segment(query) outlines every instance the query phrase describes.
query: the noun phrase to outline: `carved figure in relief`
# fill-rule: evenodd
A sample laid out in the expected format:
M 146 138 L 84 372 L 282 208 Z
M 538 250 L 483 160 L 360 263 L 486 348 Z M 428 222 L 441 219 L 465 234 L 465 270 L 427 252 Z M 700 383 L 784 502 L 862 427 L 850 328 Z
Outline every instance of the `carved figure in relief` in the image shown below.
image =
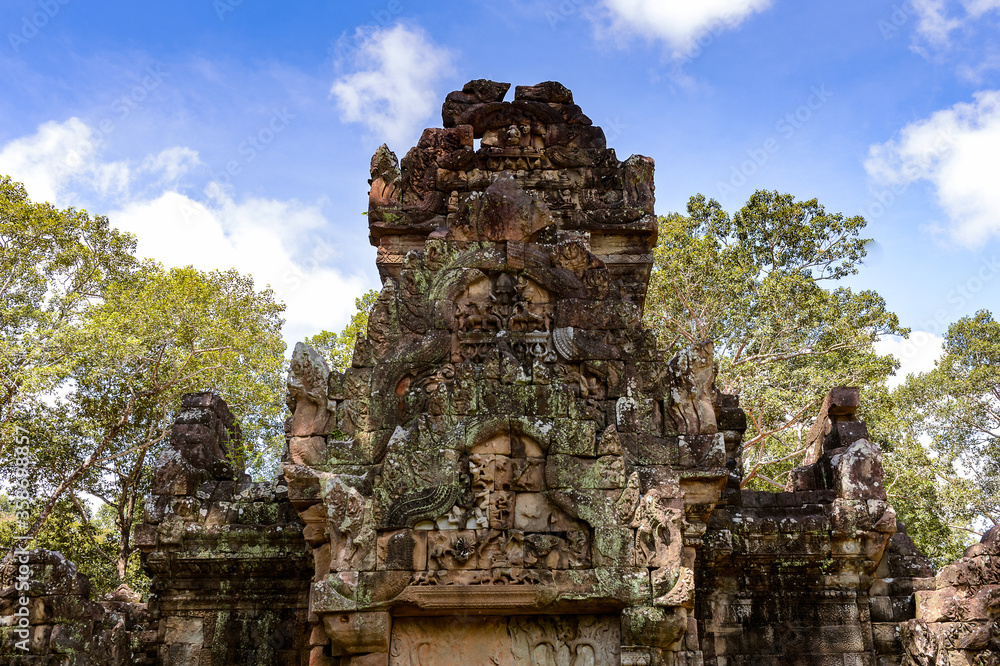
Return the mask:
M 291 361 L 287 384 L 289 394 L 288 405 L 293 414 L 291 428 L 292 436 L 326 435 L 325 431 L 332 405 L 326 396 L 330 372 L 325 360 L 315 349 L 301 342 L 296 344 Z
M 590 540 L 586 531 L 571 531 L 567 533 L 568 549 L 568 564 L 570 568 L 582 568 L 590 565 Z
M 487 537 L 479 543 L 479 557 L 480 567 L 485 569 L 486 579 L 485 584 L 506 584 L 510 582 L 509 571 L 505 577 L 505 568 L 520 568 L 523 564 L 523 546 L 524 536 L 522 532 L 516 532 L 496 530 L 490 532 Z
M 513 493 L 500 491 L 490 492 L 489 501 L 489 521 L 490 525 L 498 529 L 503 529 L 509 527 L 512 517 L 514 498 Z
M 440 666 L 444 664 L 458 664 L 473 666 L 511 666 L 515 663 L 511 656 L 505 620 L 501 618 L 470 618 L 459 621 L 455 618 L 400 618 L 393 622 L 392 638 L 389 653 L 389 663 L 393 666 Z
M 349 486 L 339 477 L 334 477 L 326 482 L 324 498 L 331 527 L 331 569 L 339 571 L 357 570 L 371 559 L 374 552 L 375 532 L 369 520 L 369 509 L 367 501 L 357 490 Z
M 578 277 L 582 277 L 585 271 L 590 267 L 599 265 L 598 261 L 588 250 L 584 243 L 579 240 L 567 240 L 559 243 L 551 253 L 551 258 L 554 265 L 574 272 Z
M 469 457 L 469 471 L 472 482 L 472 489 L 478 495 L 484 491 L 487 492 L 493 488 L 493 480 L 495 460 L 493 456 L 481 454 L 474 454 Z
M 444 570 L 472 568 L 475 563 L 474 557 L 477 551 L 477 547 L 474 532 L 453 530 L 432 531 L 428 537 L 428 565 L 430 569 Z
M 521 361 L 530 364 L 533 358 L 552 363 L 557 359 L 551 336 L 554 309 L 548 292 L 544 287 L 522 275 L 517 277 L 504 271 L 491 279 L 483 277 L 473 281 L 455 301 L 454 314 L 457 325 L 453 340 L 454 361 L 488 362 L 488 355 L 496 351 L 499 334 L 509 332 L 513 335 L 505 335 L 505 342 Z
M 392 305 L 395 300 L 395 281 L 388 279 L 368 318 L 368 336 L 378 349 L 383 349 L 392 341 Z
M 591 298 L 598 300 L 604 300 L 609 297 L 611 285 L 609 272 L 604 267 L 587 270 L 583 277 L 583 282 L 588 288 Z
M 483 529 L 490 526 L 490 519 L 489 514 L 490 508 L 487 501 L 482 504 L 484 505 L 475 507 L 466 523 L 466 527 L 470 529 Z
M 369 406 L 367 400 L 363 399 L 349 400 L 343 402 L 343 418 L 340 425 L 341 429 L 348 435 L 352 435 L 356 432 L 367 428 L 369 415 Z
M 560 568 L 560 564 L 564 557 L 567 549 L 565 541 L 557 536 L 546 534 L 532 534 L 525 537 L 524 544 L 524 566 L 554 569 Z
M 626 483 L 626 487 L 622 491 L 615 505 L 616 514 L 620 522 L 624 524 L 630 524 L 632 521 L 639 503 L 640 497 L 638 472 L 633 472 L 629 477 Z
M 655 489 L 651 489 L 639 502 L 632 525 L 636 530 L 636 557 L 638 565 L 653 567 L 680 567 L 683 544 L 681 532 L 682 512 L 678 509 L 670 508 L 666 505 L 671 498 L 663 496 Z
M 667 415 L 678 433 L 692 435 L 715 432 L 717 426 L 714 408 L 715 390 L 715 376 L 714 347 L 710 340 L 682 351 L 669 362 L 668 367 L 673 377 L 673 384 L 665 404 Z
M 505 135 L 505 147 L 510 148 L 515 148 L 525 146 L 530 142 L 531 136 L 531 125 L 527 122 L 518 124 L 511 124 L 507 129 Z
M 515 297 L 515 280 L 507 273 L 501 273 L 497 278 L 490 298 L 497 304 L 503 306 L 509 306 L 513 304 Z
M 444 520 L 453 528 L 460 527 L 464 521 L 465 512 L 463 508 L 455 504 L 444 517 Z
M 467 380 L 463 379 L 455 382 L 451 388 L 451 402 L 453 413 L 460 415 L 471 414 L 474 395 L 474 389 L 472 383 Z
M 592 666 L 618 663 L 620 632 L 616 618 L 600 616 L 566 616 L 557 618 L 549 617 L 511 617 L 508 627 L 512 642 L 511 650 L 515 663 L 536 666 Z
M 406 254 L 405 264 L 407 268 L 401 271 L 400 278 L 402 285 L 402 298 L 400 299 L 405 311 L 400 318 L 401 324 L 413 333 L 424 333 L 427 327 L 424 319 L 422 295 L 416 277 L 418 269 L 410 268 L 410 266 L 419 265 L 421 254 L 416 251 L 411 251 Z

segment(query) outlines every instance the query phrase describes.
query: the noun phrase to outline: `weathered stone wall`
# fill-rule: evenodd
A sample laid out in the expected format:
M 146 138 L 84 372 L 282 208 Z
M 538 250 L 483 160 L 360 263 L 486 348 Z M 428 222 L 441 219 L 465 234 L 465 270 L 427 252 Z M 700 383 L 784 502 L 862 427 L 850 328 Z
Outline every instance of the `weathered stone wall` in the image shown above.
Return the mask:
M 121 600 L 98 602 L 92 600 L 89 579 L 59 553 L 43 550 L 20 551 L 0 572 L 0 663 L 16 666 L 89 666 L 93 664 L 112 666 L 125 666 L 142 662 L 134 660 L 134 650 L 138 645 L 146 619 L 146 605 Z
M 250 483 L 229 454 L 239 431 L 223 401 L 208 393 L 185 396 L 168 451 L 157 461 L 154 488 L 135 538 L 154 583 L 138 664 L 285 664 L 336 666 L 471 664 L 730 666 L 739 664 L 936 665 L 997 663 L 998 530 L 937 576 L 898 523 L 882 486 L 881 455 L 857 417 L 858 389 L 833 388 L 808 436 L 808 453 L 783 493 L 742 489 L 741 448 L 747 420 L 735 397 L 717 393 L 712 344 L 700 343 L 667 360 L 641 321 L 657 228 L 653 210 L 653 161 L 637 155 L 621 162 L 563 85 L 552 82 L 516 88 L 513 101 L 504 101 L 509 84 L 478 80 L 447 96 L 442 128 L 428 129 L 401 161 L 384 145 L 371 160 L 369 226 L 384 286 L 347 371 L 331 372 L 318 352 L 300 343 L 292 356 L 283 472 L 273 483 Z M 90 633 L 116 650 L 123 639 L 95 617 Z
M 856 419 L 858 389 L 836 388 L 827 397 L 809 437 L 805 464 L 793 472 L 789 491 L 779 493 L 741 490 L 735 473 L 708 523 L 704 547 L 699 555 L 696 586 L 697 612 L 705 664 L 899 664 L 901 652 L 897 628 L 899 622 L 913 617 L 913 590 L 927 588 L 932 571 L 928 561 L 917 552 L 903 530 L 899 532 L 895 513 L 886 501 L 879 450 L 868 442 L 866 425 Z
M 992 666 L 1000 663 L 1000 527 L 994 526 L 983 537 L 980 543 L 970 546 L 961 559 L 942 568 L 930 585 L 916 593 L 916 617 L 902 625 L 902 641 L 905 652 L 906 663 L 924 666 L 950 666 L 954 664 Z
M 697 612 L 706 664 L 780 663 L 785 664 L 900 664 L 899 622 L 913 617 L 913 591 L 929 585 L 930 566 L 922 556 L 910 557 L 913 548 L 904 532 L 898 532 L 886 543 L 888 525 L 880 526 L 868 506 L 838 498 L 833 491 L 760 492 L 727 490 L 710 521 L 696 584 Z
M 286 472 L 317 566 L 311 608 L 330 638 L 324 654 L 371 663 L 407 663 L 397 647 L 415 639 L 397 618 L 470 613 L 571 618 L 583 612 L 620 620 L 617 637 L 582 635 L 587 646 L 618 640 L 612 663 L 860 663 L 891 662 L 901 647 L 886 626 L 912 616 L 911 592 L 927 576 L 926 562 L 889 572 L 896 518 L 886 501 L 879 452 L 856 417 L 857 389 L 832 390 L 809 436 L 809 452 L 785 494 L 741 491 L 740 447 L 746 421 L 735 397 L 716 395 L 711 345 L 699 345 L 667 361 L 640 322 L 654 241 L 652 160 L 634 156 L 620 163 L 565 88 L 555 82 L 517 88 L 513 102 L 503 102 L 508 85 L 476 80 L 448 97 L 443 109 L 444 129 L 429 129 L 401 162 L 383 145 L 372 159 L 369 223 L 384 287 L 347 373 L 331 375 L 316 353 L 302 345 L 293 357 L 291 434 Z M 441 645 L 477 645 L 476 630 L 504 664 L 519 641 L 509 619 L 454 630 L 454 621 L 427 620 L 420 626 Z M 556 638 L 543 630 L 528 651 L 555 649 Z
M 228 455 L 240 433 L 225 402 L 211 393 L 185 395 L 169 446 L 156 464 L 152 496 L 145 503 L 145 521 L 135 532 L 136 545 L 141 549 L 145 568 L 152 577 L 152 598 L 149 604 L 150 628 L 145 634 L 143 648 L 148 662 L 165 666 L 290 665 L 309 664 L 308 588 L 312 567 L 296 511 L 287 499 L 287 487 L 281 479 L 254 484 L 234 466 Z
M 406 648 L 416 625 L 441 636 L 435 643 L 454 645 L 452 663 L 481 663 L 469 656 L 488 643 L 494 663 L 524 663 L 518 654 L 568 663 L 685 663 L 698 659 L 698 636 L 692 615 L 694 562 L 707 519 L 727 478 L 724 435 L 716 427 L 713 346 L 704 343 L 668 361 L 640 321 L 658 225 L 653 214 L 653 162 L 638 155 L 621 162 L 563 85 L 552 82 L 516 88 L 513 101 L 503 101 L 510 85 L 476 80 L 448 97 L 443 110 L 444 129 L 429 129 L 400 162 L 384 145 L 372 159 L 369 226 L 384 286 L 347 372 L 331 374 L 316 353 L 302 345 L 295 350 L 290 385 L 293 411 L 286 471 L 291 499 L 301 514 L 316 566 L 309 611 L 321 621 L 329 643 L 315 653 L 317 663 L 440 663 Z M 466 626 L 459 618 L 486 614 L 507 617 Z M 560 618 L 551 624 L 519 618 Z M 448 615 L 452 620 L 403 620 Z

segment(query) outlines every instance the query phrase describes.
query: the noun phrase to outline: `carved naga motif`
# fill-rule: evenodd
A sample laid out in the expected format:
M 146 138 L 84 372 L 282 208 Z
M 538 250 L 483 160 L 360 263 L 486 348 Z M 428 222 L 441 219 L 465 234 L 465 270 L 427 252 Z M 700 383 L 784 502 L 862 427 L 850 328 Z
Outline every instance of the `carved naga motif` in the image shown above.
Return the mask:
M 324 496 L 331 528 L 331 569 L 335 571 L 349 571 L 370 570 L 374 567 L 375 545 L 375 533 L 371 518 L 370 500 L 366 500 L 356 489 L 349 486 L 340 478 L 334 476 L 328 480 Z
M 330 371 L 324 358 L 312 347 L 301 342 L 296 344 L 292 357 L 287 381 L 288 395 L 288 405 L 293 414 L 290 428 L 292 437 L 307 437 L 317 435 L 325 435 L 330 414 L 336 406 L 327 397 Z
M 382 144 L 372 158 L 370 170 L 371 176 L 369 183 L 371 187 L 369 194 L 369 214 L 383 219 L 381 208 L 397 208 L 401 202 L 401 173 L 398 159 L 386 144 Z

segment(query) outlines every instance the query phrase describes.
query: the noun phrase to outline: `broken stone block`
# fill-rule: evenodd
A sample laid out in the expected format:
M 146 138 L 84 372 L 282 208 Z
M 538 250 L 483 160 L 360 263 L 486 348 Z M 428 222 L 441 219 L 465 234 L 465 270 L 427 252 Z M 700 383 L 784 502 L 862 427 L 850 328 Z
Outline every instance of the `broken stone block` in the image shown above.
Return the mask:
M 324 615 L 323 624 L 330 641 L 333 656 L 365 653 L 387 653 L 389 649 L 391 618 L 387 612 L 354 612 Z
M 851 499 L 865 499 L 886 500 L 885 488 L 882 483 L 883 473 L 880 449 L 866 440 L 859 440 L 830 458 L 830 464 L 833 471 L 833 487 L 840 497 Z
M 573 104 L 573 99 L 572 92 L 560 83 L 552 81 L 548 81 L 531 86 L 516 86 L 515 91 L 515 100 L 563 104 Z
M 527 532 L 564 531 L 574 529 L 579 529 L 579 524 L 555 505 L 542 493 L 518 493 L 515 500 L 514 528 Z
M 289 460 L 292 464 L 312 466 L 320 465 L 326 462 L 327 454 L 327 445 L 325 437 L 315 436 L 313 437 L 292 437 L 289 442 Z

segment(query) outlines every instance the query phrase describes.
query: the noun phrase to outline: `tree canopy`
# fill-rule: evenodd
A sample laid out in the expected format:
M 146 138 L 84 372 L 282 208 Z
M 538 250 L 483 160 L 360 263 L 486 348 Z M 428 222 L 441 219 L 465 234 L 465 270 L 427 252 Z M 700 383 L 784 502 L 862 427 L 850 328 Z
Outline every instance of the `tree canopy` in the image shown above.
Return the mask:
M 719 203 L 699 195 L 690 199 L 686 215 L 672 214 L 661 218 L 645 317 L 669 351 L 706 338 L 715 341 L 721 391 L 739 395 L 750 424 L 744 443 L 745 484 L 776 489 L 784 486 L 786 471 L 799 462 L 805 446 L 804 435 L 828 389 L 840 385 L 878 387 L 898 367 L 893 357 L 877 355 L 873 345 L 881 336 L 908 333 L 874 290 L 857 292 L 836 283 L 855 272 L 865 255 L 864 218 L 829 213 L 815 200 L 797 201 L 790 195 L 758 190 L 734 216 L 723 211 Z
M 167 441 L 183 392 L 213 390 L 226 399 L 243 426 L 244 449 L 232 452 L 238 463 L 260 471 L 276 462 L 282 440 L 284 345 L 280 335 L 283 307 L 268 288 L 257 292 L 251 279 L 233 270 L 205 272 L 188 267 L 167 269 L 154 262 L 134 259 L 134 239 L 109 227 L 107 219 L 30 202 L 21 186 L 4 178 L 0 194 L 5 289 L 1 305 L 4 391 L 3 424 L 28 434 L 28 469 L 14 467 L 13 455 L 0 457 L 0 479 L 8 481 L 27 472 L 31 489 L 39 500 L 32 509 L 30 536 L 37 536 L 39 546 L 55 545 L 47 520 L 66 521 L 73 511 L 80 528 L 67 545 L 65 534 L 57 541 L 68 557 L 103 558 L 100 564 L 116 573 L 99 579 L 138 584 L 130 531 L 141 512 L 153 461 Z
M 22 184 L 0 175 L 0 435 L 0 460 L 8 456 L 14 437 L 15 420 L 33 400 L 54 389 L 69 376 L 86 347 L 79 338 L 83 315 L 110 283 L 135 269 L 134 238 L 111 227 L 106 217 L 96 216 L 74 209 L 59 210 L 50 204 L 31 202 Z
M 333 371 L 342 372 L 351 366 L 355 344 L 358 336 L 366 334 L 368 318 L 380 293 L 375 290 L 370 290 L 355 300 L 356 310 L 349 322 L 339 334 L 328 331 L 323 331 L 306 339 L 305 342 L 315 348 L 325 359 Z
M 1000 323 L 986 310 L 962 318 L 950 326 L 945 338 L 943 354 L 932 371 L 908 377 L 895 393 L 900 415 L 899 432 L 919 446 L 910 448 L 908 464 L 921 478 L 920 485 L 912 482 L 908 487 L 934 493 L 934 515 L 954 531 L 946 538 L 952 545 L 946 555 L 955 556 L 961 546 L 1000 521 Z M 925 452 L 921 457 L 916 451 L 917 447 Z

